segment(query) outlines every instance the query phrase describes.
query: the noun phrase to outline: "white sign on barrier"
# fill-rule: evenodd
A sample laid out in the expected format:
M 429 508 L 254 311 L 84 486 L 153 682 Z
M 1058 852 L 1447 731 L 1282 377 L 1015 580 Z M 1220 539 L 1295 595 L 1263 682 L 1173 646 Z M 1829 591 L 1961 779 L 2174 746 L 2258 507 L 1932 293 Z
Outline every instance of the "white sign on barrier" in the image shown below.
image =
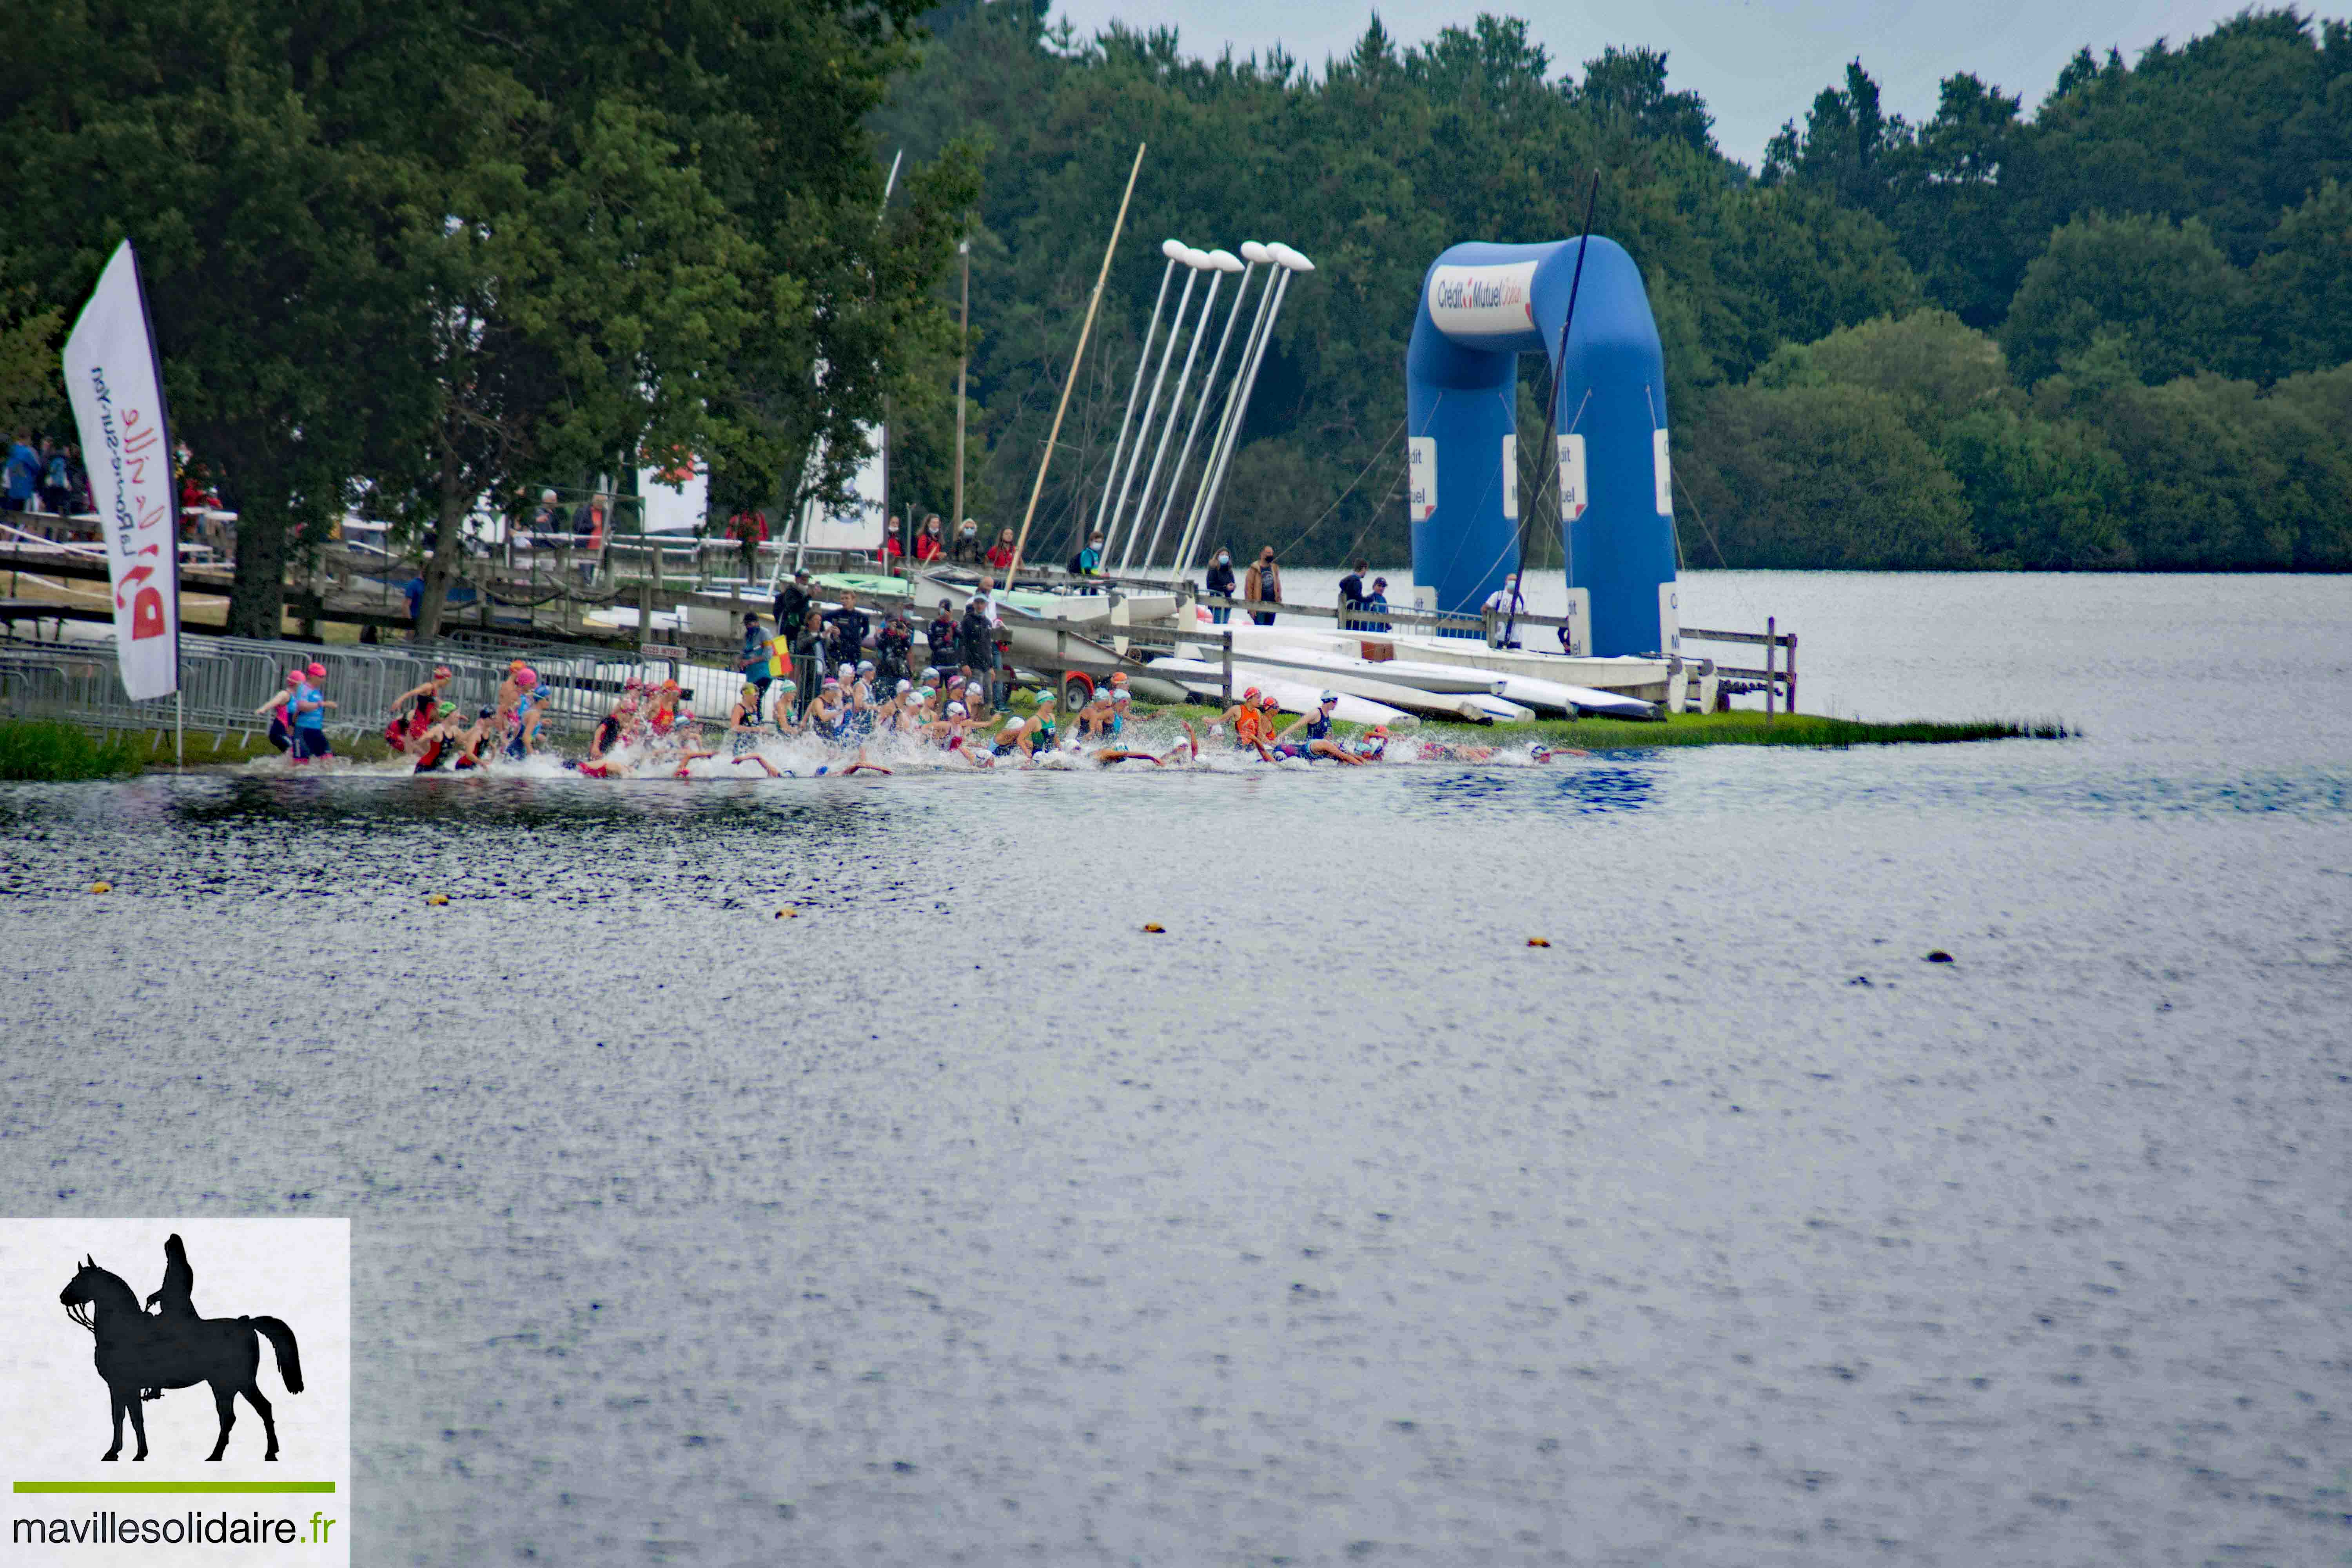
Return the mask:
M 1433 437 L 1417 437 L 1409 438 L 1409 514 L 1412 521 L 1424 521 L 1433 515 L 1437 503 L 1437 443 Z
M 1518 518 L 1518 504 L 1516 433 L 1502 436 L 1501 473 L 1502 515 L 1509 521 Z
M 1669 437 L 1667 428 L 1660 427 L 1654 431 L 1653 444 L 1654 498 L 1656 513 L 1664 518 L 1673 516 L 1672 480 L 1669 452 Z
M 1587 483 L 1585 440 L 1580 434 L 1567 434 L 1557 437 L 1558 479 L 1561 516 L 1572 522 L 1580 518 L 1591 501 Z

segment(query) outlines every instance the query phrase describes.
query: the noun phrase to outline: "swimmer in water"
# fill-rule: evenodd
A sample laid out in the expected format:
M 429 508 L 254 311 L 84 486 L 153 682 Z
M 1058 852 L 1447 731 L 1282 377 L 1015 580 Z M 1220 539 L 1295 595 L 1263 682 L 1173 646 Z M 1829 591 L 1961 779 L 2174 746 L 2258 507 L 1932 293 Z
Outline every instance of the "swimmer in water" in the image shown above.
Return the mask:
M 520 678 L 528 668 L 526 660 L 518 658 L 511 661 L 506 674 L 502 679 L 496 696 L 496 710 L 501 717 L 519 710 L 524 686 Z
M 1331 737 L 1332 717 L 1340 698 L 1337 692 L 1326 690 L 1321 693 L 1315 710 L 1296 719 L 1275 736 L 1271 749 L 1276 756 L 1299 760 L 1325 758 L 1350 765 L 1362 765 L 1366 759 L 1352 754 Z M 1289 743 L 1289 736 L 1304 731 L 1304 743 Z
M 1074 723 L 1076 734 L 1082 740 L 1097 740 L 1107 742 L 1110 739 L 1112 709 L 1108 688 L 1096 688 L 1075 715 Z
M 1273 716 L 1279 710 L 1276 697 L 1251 687 L 1245 693 L 1242 702 L 1228 710 L 1225 716 L 1233 723 L 1236 749 L 1253 751 L 1264 761 L 1271 762 L 1276 759 L 1266 744 L 1272 731 Z
M 775 700 L 772 721 L 774 730 L 780 736 L 793 736 L 802 732 L 802 726 L 793 721 L 793 715 L 797 689 L 796 683 L 788 678 L 774 682 Z
M 728 726 L 731 758 L 739 759 L 754 751 L 758 743 L 761 715 L 761 693 L 758 685 L 746 681 L 740 689 L 738 699 L 730 710 Z
M 486 752 L 494 752 L 502 725 L 496 709 L 490 706 L 479 708 L 476 721 L 459 734 L 454 771 L 481 770 L 487 763 Z
M 537 752 L 544 729 L 550 689 L 544 686 L 534 686 L 525 695 L 523 710 L 517 720 L 506 747 L 506 755 L 511 760 L 524 760 Z
M 577 768 L 584 776 L 601 778 L 627 776 L 630 770 L 618 755 L 626 744 L 638 710 L 635 695 L 626 695 L 598 725 L 592 738 L 587 760 Z
M 1015 719 L 999 733 L 992 755 L 1000 758 L 1016 754 L 1025 760 L 1034 762 L 1053 753 L 1055 744 L 1055 699 L 1050 694 L 1043 694 L 1038 699 L 1033 717 L 1026 722 Z
M 849 708 L 840 678 L 829 675 L 809 706 L 804 722 L 807 731 L 821 741 L 832 743 L 840 742 L 847 732 Z
M 1366 763 L 1379 762 L 1384 758 L 1391 733 L 1385 725 L 1373 725 L 1358 736 L 1342 743 L 1345 749 L 1359 761 Z
M 284 689 L 253 711 L 256 716 L 268 715 L 270 721 L 268 735 L 268 742 L 279 752 L 289 751 L 293 742 L 291 704 L 304 679 L 304 671 L 297 669 L 288 673 Z
M 436 666 L 428 680 L 402 693 L 393 700 L 385 737 L 394 752 L 405 752 L 416 744 L 425 729 L 434 722 L 443 693 L 454 675 L 448 666 Z
M 455 704 L 442 701 L 424 730 L 418 732 L 414 742 L 415 760 L 412 773 L 420 773 L 439 770 L 455 753 L 458 739 L 464 727 Z

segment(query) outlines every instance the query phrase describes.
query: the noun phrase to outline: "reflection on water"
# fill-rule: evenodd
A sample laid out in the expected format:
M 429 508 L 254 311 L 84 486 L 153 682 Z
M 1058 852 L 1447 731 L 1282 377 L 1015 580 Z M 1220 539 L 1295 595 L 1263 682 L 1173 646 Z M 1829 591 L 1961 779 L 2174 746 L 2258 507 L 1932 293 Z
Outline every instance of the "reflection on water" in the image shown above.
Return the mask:
M 1499 805 L 1548 815 L 1559 812 L 1592 813 L 1633 811 L 1651 804 L 1655 784 L 1649 767 L 1597 761 L 1572 763 L 1563 761 L 1543 770 L 1507 771 L 1473 765 L 1442 771 L 1418 771 L 1405 781 L 1407 790 L 1442 810 L 1489 809 Z
M 1906 615 L 1977 629 L 1979 658 L 1914 668 L 1917 708 L 2099 715 L 2080 743 L 1562 758 L 1547 767 L 1422 766 L 602 784 L 569 778 L 216 777 L 1 789 L 0 1174 L 29 1214 L 352 1215 L 358 1523 L 369 1559 L 413 1561 L 1822 1563 L 2328 1562 L 2344 1552 L 2343 1150 L 2352 1139 L 2352 744 L 2344 743 L 2352 612 L 2339 612 L 2315 677 L 2193 710 L 2206 632 L 2171 583 L 2092 584 L 2077 626 L 2038 580 L 1916 584 Z M 2196 587 L 2222 626 L 2316 614 L 2300 580 Z M 1713 584 L 1801 606 L 1810 679 L 1860 679 L 1816 653 L 1836 579 Z

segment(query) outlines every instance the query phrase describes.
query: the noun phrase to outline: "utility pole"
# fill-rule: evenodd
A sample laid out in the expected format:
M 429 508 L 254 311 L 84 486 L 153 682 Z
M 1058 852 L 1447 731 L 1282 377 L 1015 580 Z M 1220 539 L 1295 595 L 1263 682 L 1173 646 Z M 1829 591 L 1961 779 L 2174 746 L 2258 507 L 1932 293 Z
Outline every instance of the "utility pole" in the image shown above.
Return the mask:
M 958 248 L 961 262 L 961 299 L 960 326 L 961 356 L 959 363 L 953 511 L 948 524 L 948 536 L 953 538 L 964 513 L 966 411 L 966 393 L 969 356 L 970 243 L 968 237 L 960 241 Z

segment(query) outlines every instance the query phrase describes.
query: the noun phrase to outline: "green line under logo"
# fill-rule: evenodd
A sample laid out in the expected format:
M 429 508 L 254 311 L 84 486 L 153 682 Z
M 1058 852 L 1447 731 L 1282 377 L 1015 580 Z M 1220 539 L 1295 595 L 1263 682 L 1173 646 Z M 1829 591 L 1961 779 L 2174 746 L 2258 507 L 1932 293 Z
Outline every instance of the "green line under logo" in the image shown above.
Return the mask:
M 331 1481 L 34 1481 L 19 1480 L 13 1483 L 14 1493 L 135 1494 L 187 1493 L 221 1494 L 242 1493 L 334 1493 L 338 1484 Z

